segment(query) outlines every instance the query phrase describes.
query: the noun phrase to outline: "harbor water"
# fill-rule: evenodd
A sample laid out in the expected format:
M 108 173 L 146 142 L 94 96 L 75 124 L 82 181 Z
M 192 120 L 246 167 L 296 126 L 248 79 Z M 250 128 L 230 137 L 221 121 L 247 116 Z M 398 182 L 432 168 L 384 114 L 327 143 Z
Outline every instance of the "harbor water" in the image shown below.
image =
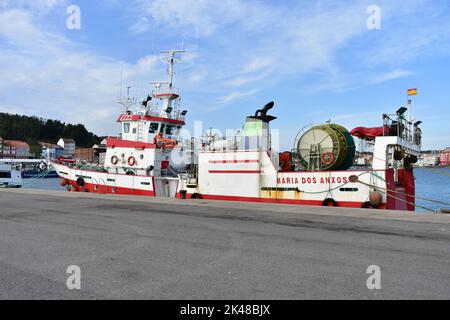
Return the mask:
M 436 200 L 450 203 L 450 168 L 435 168 L 431 169 L 425 168 L 416 168 L 414 172 L 416 180 L 416 194 L 418 197 Z M 28 182 L 28 179 L 24 179 L 24 188 L 55 190 L 64 190 L 64 188 L 59 186 L 59 179 L 49 178 L 47 179 L 40 179 Z M 417 199 L 415 204 L 438 211 L 447 206 L 436 203 Z M 427 210 L 421 208 L 417 208 L 416 211 L 423 212 Z M 446 207 L 450 210 L 449 206 Z

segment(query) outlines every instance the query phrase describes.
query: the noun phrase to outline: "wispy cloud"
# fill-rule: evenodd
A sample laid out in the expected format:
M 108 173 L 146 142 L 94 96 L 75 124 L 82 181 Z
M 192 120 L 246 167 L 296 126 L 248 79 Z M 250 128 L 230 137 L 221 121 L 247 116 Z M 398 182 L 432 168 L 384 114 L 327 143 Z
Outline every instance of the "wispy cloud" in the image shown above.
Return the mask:
M 255 89 L 254 90 L 248 91 L 234 91 L 221 98 L 219 102 L 221 104 L 228 104 L 238 99 L 242 99 L 240 98 L 251 96 L 257 93 L 259 91 Z
M 371 83 L 376 84 L 405 77 L 410 76 L 415 73 L 411 71 L 401 69 L 397 69 L 395 70 L 381 74 L 375 76 L 371 82 Z
M 148 73 L 153 62 L 155 72 L 162 72 L 155 62 L 160 58 L 156 56 L 143 57 L 134 63 L 115 60 L 88 50 L 64 37 L 50 33 L 40 28 L 38 21 L 33 20 L 32 11 L 14 8 L 0 12 L 0 68 L 2 72 L 0 79 L 0 112 L 17 112 L 55 118 L 70 122 L 81 122 L 100 133 L 115 133 L 116 129 L 110 127 L 110 121 L 116 116 L 117 108 L 114 99 L 119 96 L 121 75 L 123 72 L 124 82 L 137 84 L 133 90 L 142 90 L 138 96 L 143 96 L 150 88 L 144 88 L 143 81 L 148 79 L 149 84 Z M 51 5 L 57 2 L 43 2 L 44 6 Z
M 257 92 L 262 89 L 290 78 L 306 78 L 315 75 L 314 79 L 306 84 L 310 91 L 332 90 L 343 91 L 394 80 L 411 75 L 412 71 L 402 68 L 402 59 L 409 61 L 425 50 L 430 50 L 431 45 L 441 45 L 446 26 L 436 22 L 441 13 L 442 6 L 426 0 L 413 0 L 407 7 L 400 2 L 382 1 L 378 3 L 382 9 L 383 27 L 381 31 L 369 31 L 366 26 L 368 1 L 352 1 L 343 6 L 331 1 L 315 2 L 292 2 L 284 6 L 276 5 L 260 1 L 229 0 L 225 1 L 202 0 L 191 2 L 180 0 L 167 1 L 157 0 L 136 0 L 139 9 L 147 19 L 146 24 L 153 23 L 160 28 L 168 26 L 178 31 L 189 41 L 195 42 L 199 39 L 206 39 L 215 49 L 216 57 L 209 61 L 208 73 L 214 80 L 218 92 L 242 90 Z M 419 20 L 423 8 L 436 19 L 423 26 Z M 384 73 L 378 70 L 381 66 L 392 70 Z M 405 41 L 401 39 L 406 33 L 412 41 Z
M 177 70 L 176 81 L 202 109 L 215 110 L 246 103 L 256 96 L 281 92 L 286 88 L 309 94 L 321 92 L 344 92 L 396 81 L 417 74 L 413 63 L 421 58 L 438 54 L 448 55 L 450 43 L 450 11 L 446 3 L 427 0 L 412 0 L 406 5 L 400 1 L 376 1 L 382 10 L 382 30 L 372 32 L 366 28 L 367 8 L 373 1 L 355 0 L 344 3 L 333 1 L 289 1 L 285 3 L 250 0 L 197 0 L 133 0 L 121 17 L 121 27 L 128 16 L 128 28 L 123 31 L 129 42 L 123 46 L 124 52 L 136 47 L 134 42 L 144 43 L 150 48 L 150 42 L 155 41 L 155 52 L 183 41 L 188 51 Z M 142 97 L 149 88 L 150 74 L 154 80 L 164 79 L 165 73 L 157 56 L 144 54 L 140 57 L 131 59 L 115 58 L 96 47 L 96 39 L 86 32 L 82 37 L 69 38 L 66 31 L 55 32 L 47 18 L 55 9 L 64 15 L 66 0 L 0 0 L 0 66 L 2 73 L 0 80 L 0 110 L 4 111 L 8 109 L 84 122 L 101 133 L 115 133 L 115 128 L 110 128 L 110 121 L 115 118 L 117 107 L 114 100 L 119 94 L 120 79 L 123 72 L 124 83 L 133 85 L 134 95 Z M 110 46 L 117 50 L 116 34 L 110 33 Z M 121 9 L 125 2 L 112 1 L 107 4 Z M 89 1 L 82 5 L 82 13 L 89 9 Z M 89 46 L 73 39 L 90 40 Z

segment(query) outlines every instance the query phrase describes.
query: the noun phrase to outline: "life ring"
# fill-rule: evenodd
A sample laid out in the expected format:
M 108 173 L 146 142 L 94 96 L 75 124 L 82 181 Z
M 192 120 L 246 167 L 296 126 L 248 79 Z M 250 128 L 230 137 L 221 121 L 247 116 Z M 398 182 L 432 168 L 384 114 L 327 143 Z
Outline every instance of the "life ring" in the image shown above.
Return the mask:
M 335 159 L 334 153 L 332 152 L 326 152 L 322 154 L 321 159 L 323 165 L 331 165 Z
M 131 156 L 128 158 L 128 165 L 130 166 L 134 166 L 136 165 L 136 161 L 135 157 Z
M 114 155 L 114 156 L 111 157 L 111 162 L 113 165 L 117 165 L 119 161 L 119 158 L 118 157 Z
M 41 173 L 42 171 L 42 170 L 39 165 L 40 164 L 36 164 L 34 167 L 34 169 L 37 173 Z
M 38 168 L 42 170 L 40 171 L 46 171 L 48 168 L 47 164 L 45 162 L 41 162 L 38 166 L 40 167 Z
M 331 206 L 336 207 L 337 207 L 337 203 L 334 199 L 330 198 L 327 198 L 323 200 L 322 206 L 330 206 L 331 203 Z

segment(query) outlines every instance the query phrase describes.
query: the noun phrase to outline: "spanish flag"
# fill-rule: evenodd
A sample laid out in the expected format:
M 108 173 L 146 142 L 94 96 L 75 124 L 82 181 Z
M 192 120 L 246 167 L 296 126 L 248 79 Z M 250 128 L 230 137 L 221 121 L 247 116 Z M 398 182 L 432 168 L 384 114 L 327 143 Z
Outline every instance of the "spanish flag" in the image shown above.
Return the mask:
M 409 96 L 413 96 L 418 94 L 418 90 L 415 88 L 411 89 L 408 89 L 407 91 L 407 95 Z

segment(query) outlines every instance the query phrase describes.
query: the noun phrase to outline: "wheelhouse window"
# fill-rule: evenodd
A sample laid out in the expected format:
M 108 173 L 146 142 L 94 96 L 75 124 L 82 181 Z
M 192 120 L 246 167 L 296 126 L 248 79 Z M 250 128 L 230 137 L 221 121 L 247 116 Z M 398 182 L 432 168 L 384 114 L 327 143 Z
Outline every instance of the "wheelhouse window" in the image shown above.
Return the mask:
M 175 135 L 176 131 L 177 131 L 177 127 L 173 125 L 168 125 L 167 124 L 166 129 L 165 131 L 167 135 Z
M 158 131 L 159 123 L 151 123 L 149 129 L 149 133 L 156 133 Z
M 130 132 L 130 123 L 123 123 L 123 132 L 127 134 Z
M 1 171 L 0 174 L 0 178 L 11 178 L 11 172 L 8 171 L 4 172 L 6 171 Z

